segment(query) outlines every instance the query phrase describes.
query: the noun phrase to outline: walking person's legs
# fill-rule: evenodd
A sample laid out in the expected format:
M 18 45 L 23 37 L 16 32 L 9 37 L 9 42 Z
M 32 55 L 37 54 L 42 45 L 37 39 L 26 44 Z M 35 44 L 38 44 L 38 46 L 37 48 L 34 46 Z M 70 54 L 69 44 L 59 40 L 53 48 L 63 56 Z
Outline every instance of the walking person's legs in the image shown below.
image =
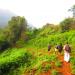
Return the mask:
M 70 54 L 68 52 L 64 52 L 64 61 L 69 62 L 70 58 Z

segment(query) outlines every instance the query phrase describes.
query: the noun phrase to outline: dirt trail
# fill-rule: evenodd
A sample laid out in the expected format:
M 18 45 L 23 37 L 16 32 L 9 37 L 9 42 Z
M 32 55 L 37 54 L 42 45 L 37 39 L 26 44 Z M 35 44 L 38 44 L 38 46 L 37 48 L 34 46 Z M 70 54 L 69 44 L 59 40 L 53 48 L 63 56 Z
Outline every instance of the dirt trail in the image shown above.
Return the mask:
M 61 61 L 62 61 L 62 67 L 58 68 L 55 68 L 61 73 L 63 74 L 61 75 L 72 75 L 71 72 L 71 70 L 70 63 L 69 63 L 65 61 L 64 60 L 64 56 L 59 54 L 58 54 L 57 58 Z M 51 75 L 50 69 L 48 72 L 42 73 L 39 75 Z M 46 53 L 49 54 L 51 53 Z M 55 66 L 54 65 L 54 67 L 55 67 Z
M 60 72 L 61 71 L 63 75 L 72 75 L 71 72 L 70 63 L 69 63 L 65 61 L 64 62 L 64 57 L 62 55 L 58 55 L 59 60 L 63 61 L 62 62 L 62 67 L 60 68 Z
M 61 73 L 63 74 L 61 75 L 73 75 L 71 74 L 71 70 L 70 63 L 65 61 L 64 60 L 64 56 L 59 54 L 58 54 L 57 58 L 61 61 L 62 61 L 62 67 L 58 68 L 55 68 Z M 46 72 L 39 75 L 51 75 L 50 71 Z M 48 54 L 50 54 L 49 52 Z
M 59 68 L 55 68 L 61 73 L 63 74 L 61 75 L 72 75 L 71 72 L 71 70 L 70 63 L 64 61 L 64 56 L 59 54 L 58 54 L 57 58 L 61 61 L 62 61 L 62 66 Z M 51 70 L 46 71 L 48 72 L 43 72 L 38 75 L 51 75 Z M 44 54 L 49 54 L 50 56 L 51 52 L 44 52 L 40 51 Z M 26 75 L 35 75 L 35 73 L 33 71 L 32 74 L 23 74 Z M 55 66 L 54 65 L 54 67 L 55 67 Z

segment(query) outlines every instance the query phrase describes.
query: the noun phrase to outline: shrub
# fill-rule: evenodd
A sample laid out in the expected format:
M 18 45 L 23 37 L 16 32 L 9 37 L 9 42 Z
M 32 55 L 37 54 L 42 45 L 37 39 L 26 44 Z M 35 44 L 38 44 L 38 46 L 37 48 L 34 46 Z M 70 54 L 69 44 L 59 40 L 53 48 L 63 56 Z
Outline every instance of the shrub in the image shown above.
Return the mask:
M 57 72 L 54 68 L 52 71 L 52 75 L 58 75 L 58 70 Z
M 38 71 L 45 71 L 45 72 L 49 70 L 50 68 L 51 70 L 51 64 L 47 64 L 44 66 L 40 64 L 38 68 Z
M 62 64 L 59 60 L 55 62 L 55 66 L 57 67 L 61 67 L 62 65 Z
M 72 72 L 73 75 L 75 75 L 75 69 L 73 69 Z
M 71 62 L 72 74 L 75 74 L 75 58 L 73 57 L 71 57 Z
M 26 67 L 30 66 L 31 62 L 30 64 L 31 60 L 32 57 L 31 54 L 26 51 L 22 50 L 24 49 L 19 50 L 15 49 L 17 50 L 12 50 L 11 54 L 10 54 L 6 56 L 4 55 L 0 57 L 0 75 L 4 75 L 8 74 L 11 68 L 13 68 L 13 70 L 20 67 L 21 66 L 23 66 L 25 64 Z
M 51 69 L 51 64 L 47 64 L 43 69 L 45 71 L 49 71 L 47 70 Z

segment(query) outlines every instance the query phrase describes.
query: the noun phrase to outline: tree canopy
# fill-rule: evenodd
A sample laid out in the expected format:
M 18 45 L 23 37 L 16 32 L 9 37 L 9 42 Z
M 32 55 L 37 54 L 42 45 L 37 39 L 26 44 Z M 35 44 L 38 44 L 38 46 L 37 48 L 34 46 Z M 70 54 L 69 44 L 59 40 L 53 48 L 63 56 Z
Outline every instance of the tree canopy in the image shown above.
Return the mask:
M 62 32 L 67 31 L 73 29 L 75 29 L 75 19 L 73 18 L 68 18 L 64 19 L 61 23 L 60 21 L 60 27 Z

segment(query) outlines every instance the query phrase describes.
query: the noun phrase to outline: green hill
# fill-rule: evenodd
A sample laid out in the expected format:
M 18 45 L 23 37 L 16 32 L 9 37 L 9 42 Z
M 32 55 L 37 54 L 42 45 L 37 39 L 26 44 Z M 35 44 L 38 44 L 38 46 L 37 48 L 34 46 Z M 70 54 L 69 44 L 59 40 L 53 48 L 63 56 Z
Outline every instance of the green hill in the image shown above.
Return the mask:
M 48 35 L 46 36 L 41 36 L 41 35 L 35 38 L 28 41 L 27 44 L 23 45 L 26 47 L 22 48 L 15 48 L 9 49 L 0 54 L 0 74 L 3 75 L 20 75 L 25 72 L 25 73 L 29 71 L 32 72 L 31 69 L 37 69 L 36 73 L 38 73 L 44 69 L 46 69 L 44 70 L 50 69 L 51 65 L 50 66 L 49 63 L 47 68 L 47 64 L 45 68 L 42 68 L 41 64 L 46 61 L 51 62 L 51 61 L 55 61 L 56 63 L 56 59 L 59 60 L 56 58 L 56 54 L 55 56 L 53 49 L 54 51 L 54 46 L 59 43 L 60 43 L 60 42 L 64 45 L 66 41 L 68 41 L 72 48 L 71 59 L 72 62 L 71 63 L 73 70 L 72 69 L 73 74 L 75 72 L 75 68 L 73 67 L 75 64 L 74 65 L 75 59 L 75 30 L 72 30 L 72 31 L 61 33 Z M 52 54 L 50 55 L 44 54 L 44 52 L 47 52 L 47 46 L 49 42 L 52 46 L 52 49 L 51 50 Z M 58 64 L 59 66 L 59 63 Z
M 71 47 L 71 56 L 70 63 L 68 63 L 68 66 L 70 70 L 71 68 L 70 72 L 73 74 L 75 74 L 75 27 L 74 29 L 75 21 L 74 23 L 75 19 L 74 18 L 70 18 L 66 19 L 60 23 L 60 25 L 47 24 L 43 26 L 43 27 L 39 29 L 33 28 L 29 28 L 26 19 L 23 17 L 18 16 L 16 17 L 12 17 L 10 21 L 8 22 L 8 26 L 6 28 L 0 29 L 0 75 L 43 75 L 40 73 L 49 73 L 51 75 L 62 75 L 62 71 L 61 73 L 59 69 L 65 69 L 62 67 L 64 64 L 63 58 L 64 54 L 64 50 L 61 54 L 61 56 L 59 53 L 56 55 L 54 50 L 56 45 L 57 44 L 62 43 L 63 46 L 67 41 Z M 51 49 L 49 53 L 47 49 L 49 42 L 51 46 Z M 62 56 L 62 60 L 60 59 Z M 64 31 L 63 29 L 64 27 Z

